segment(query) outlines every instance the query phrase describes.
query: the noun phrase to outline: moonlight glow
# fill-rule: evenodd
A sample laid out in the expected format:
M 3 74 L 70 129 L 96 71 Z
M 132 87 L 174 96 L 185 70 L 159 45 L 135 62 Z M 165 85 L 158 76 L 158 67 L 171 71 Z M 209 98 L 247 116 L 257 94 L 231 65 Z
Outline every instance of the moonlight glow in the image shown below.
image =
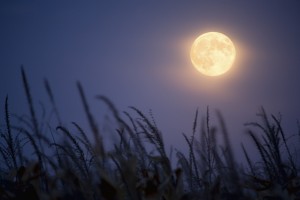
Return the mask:
M 192 46 L 190 54 L 191 60 L 196 69 L 205 75 L 210 76 L 217 76 L 223 74 L 228 71 L 231 67 L 235 59 L 236 51 L 233 42 L 225 35 L 221 33 L 215 32 L 209 32 L 199 36 L 194 42 Z

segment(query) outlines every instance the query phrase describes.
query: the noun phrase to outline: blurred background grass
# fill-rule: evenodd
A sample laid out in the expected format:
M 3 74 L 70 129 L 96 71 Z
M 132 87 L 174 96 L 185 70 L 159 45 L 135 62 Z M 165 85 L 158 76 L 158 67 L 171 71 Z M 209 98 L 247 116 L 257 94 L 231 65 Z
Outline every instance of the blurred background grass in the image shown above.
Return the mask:
M 29 82 L 23 68 L 21 68 L 22 78 L 29 114 L 15 114 L 10 111 L 9 97 L 6 98 L 1 129 L 0 156 L 1 160 L 0 171 L 0 199 L 128 199 L 132 200 L 145 199 L 177 200 L 191 199 L 300 199 L 297 154 L 292 145 L 299 142 L 300 133 L 286 134 L 281 126 L 281 115 L 269 115 L 262 107 L 258 115 L 258 122 L 246 123 L 247 132 L 257 153 L 257 160 L 253 160 L 243 144 L 239 149 L 243 152 L 246 163 L 236 159 L 224 118 L 218 110 L 215 115 L 217 123 L 212 125 L 209 107 L 203 117 L 196 109 L 194 120 L 191 124 L 191 134 L 183 133 L 182 138 L 185 142 L 187 151 L 183 151 L 179 148 L 167 150 L 162 133 L 156 123 L 151 110 L 147 114 L 135 107 L 131 107 L 126 111 L 120 112 L 106 96 L 96 96 L 100 103 L 104 104 L 110 111 L 109 117 L 100 122 L 94 118 L 94 110 L 90 107 L 83 88 L 78 81 L 77 86 L 78 91 L 89 127 L 85 128 L 80 122 L 65 123 L 62 119 L 49 82 L 45 79 L 44 84 L 51 106 L 46 106 L 41 102 L 38 106 L 34 103 Z

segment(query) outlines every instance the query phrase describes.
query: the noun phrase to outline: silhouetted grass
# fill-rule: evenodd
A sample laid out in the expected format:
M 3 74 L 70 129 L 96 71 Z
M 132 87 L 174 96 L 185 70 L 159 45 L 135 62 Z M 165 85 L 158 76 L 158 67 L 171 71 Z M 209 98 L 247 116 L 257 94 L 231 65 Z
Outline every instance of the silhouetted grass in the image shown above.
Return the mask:
M 105 150 L 103 142 L 103 134 L 97 126 L 83 89 L 78 81 L 77 86 L 85 114 L 90 127 L 90 131 L 86 130 L 76 122 L 71 122 L 72 126 L 67 128 L 61 118 L 49 83 L 46 79 L 44 83 L 51 104 L 50 115 L 54 112 L 58 122 L 45 121 L 45 116 L 38 120 L 28 81 L 25 72 L 22 66 L 21 71 L 25 95 L 29 109 L 29 115 L 12 115 L 16 119 L 11 121 L 8 98 L 5 101 L 4 124 L 1 130 L 0 155 L 0 199 L 75 199 L 138 200 L 142 199 L 149 200 L 197 200 L 282 199 L 300 199 L 300 189 L 298 172 L 299 167 L 285 133 L 281 125 L 281 118 L 270 115 L 262 108 L 259 115 L 260 121 L 245 124 L 249 128 L 247 132 L 260 157 L 259 161 L 252 161 L 249 154 L 243 144 L 241 149 L 244 153 L 248 167 L 243 169 L 235 158 L 225 121 L 220 112 L 216 112 L 217 124 L 212 125 L 210 119 L 211 115 L 208 108 L 202 119 L 197 108 L 190 134 L 182 133 L 188 149 L 187 153 L 176 150 L 176 165 L 172 164 L 164 143 L 163 134 L 157 126 L 151 112 L 147 115 L 136 107 L 129 107 L 128 111 L 120 113 L 111 101 L 103 95 L 95 97 L 108 106 L 116 123 L 115 132 L 110 134 L 118 134 L 118 139 L 111 148 Z

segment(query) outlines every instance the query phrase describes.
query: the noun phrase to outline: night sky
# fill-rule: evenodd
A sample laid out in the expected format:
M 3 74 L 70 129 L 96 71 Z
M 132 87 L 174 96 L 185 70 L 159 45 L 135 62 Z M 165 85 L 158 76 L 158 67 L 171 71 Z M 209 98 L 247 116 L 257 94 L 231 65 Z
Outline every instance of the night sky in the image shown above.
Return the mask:
M 210 107 L 212 123 L 217 123 L 215 110 L 219 109 L 223 114 L 233 140 L 232 143 L 238 148 L 241 141 L 246 142 L 244 122 L 255 121 L 260 106 L 264 106 L 268 113 L 281 113 L 283 118 L 283 127 L 289 134 L 296 133 L 300 110 L 300 91 L 298 87 L 300 82 L 300 2 L 296 0 L 286 1 L 263 1 L 259 0 L 237 1 L 232 0 L 204 1 L 193 1 L 0 1 L 0 104 L 4 119 L 4 108 L 5 96 L 9 95 L 9 105 L 11 112 L 20 114 L 29 113 L 22 84 L 20 66 L 23 65 L 29 80 L 36 108 L 40 113 L 39 101 L 43 102 L 46 107 L 49 103 L 43 84 L 43 79 L 47 78 L 52 86 L 63 120 L 66 124 L 75 121 L 85 125 L 86 119 L 76 86 L 76 81 L 80 81 L 84 88 L 94 114 L 103 129 L 108 110 L 102 103 L 95 99 L 95 95 L 104 95 L 111 99 L 120 111 L 129 111 L 128 106 L 134 106 L 147 113 L 151 109 L 166 142 L 179 149 L 185 148 L 182 132 L 191 133 L 195 111 L 199 108 L 200 116 L 205 117 L 206 107 Z M 237 51 L 237 57 L 232 69 L 222 77 L 207 77 L 199 73 L 191 64 L 189 54 L 193 40 L 201 34 L 210 31 L 222 32 L 232 39 Z

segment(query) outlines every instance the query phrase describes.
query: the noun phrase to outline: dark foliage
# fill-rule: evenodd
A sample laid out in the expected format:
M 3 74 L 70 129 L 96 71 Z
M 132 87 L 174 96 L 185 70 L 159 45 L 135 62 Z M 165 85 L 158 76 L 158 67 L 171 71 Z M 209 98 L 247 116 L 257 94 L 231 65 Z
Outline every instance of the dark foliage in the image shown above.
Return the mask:
M 260 122 L 247 123 L 247 132 L 252 140 L 260 157 L 260 161 L 252 161 L 246 148 L 242 145 L 248 167 L 243 169 L 239 165 L 235 159 L 225 122 L 220 112 L 216 112 L 217 125 L 211 125 L 210 114 L 208 107 L 204 118 L 200 119 L 198 109 L 196 111 L 191 134 L 182 133 L 189 150 L 187 154 L 176 149 L 176 163 L 172 162 L 166 151 L 162 133 L 156 125 L 152 112 L 148 116 L 136 107 L 130 107 L 128 112 L 120 113 L 111 101 L 102 95 L 95 97 L 108 106 L 115 121 L 115 132 L 109 134 L 117 134 L 119 138 L 111 149 L 104 149 L 103 136 L 93 116 L 82 86 L 78 81 L 77 86 L 86 116 L 90 126 L 90 131 L 84 129 L 77 122 L 72 122 L 71 128 L 67 128 L 61 119 L 50 84 L 45 79 L 45 86 L 52 108 L 49 112 L 56 117 L 56 122 L 45 121 L 45 118 L 39 119 L 34 106 L 34 102 L 25 72 L 22 66 L 21 71 L 24 88 L 29 110 L 29 116 L 12 115 L 16 120 L 11 120 L 8 97 L 5 102 L 4 124 L 1 130 L 0 153 L 0 199 L 95 199 L 118 200 L 125 199 L 132 200 L 149 199 L 168 200 L 189 200 L 270 199 L 300 199 L 300 187 L 298 173 L 299 167 L 296 162 L 287 136 L 282 128 L 280 116 L 268 115 L 262 107 L 259 115 Z

